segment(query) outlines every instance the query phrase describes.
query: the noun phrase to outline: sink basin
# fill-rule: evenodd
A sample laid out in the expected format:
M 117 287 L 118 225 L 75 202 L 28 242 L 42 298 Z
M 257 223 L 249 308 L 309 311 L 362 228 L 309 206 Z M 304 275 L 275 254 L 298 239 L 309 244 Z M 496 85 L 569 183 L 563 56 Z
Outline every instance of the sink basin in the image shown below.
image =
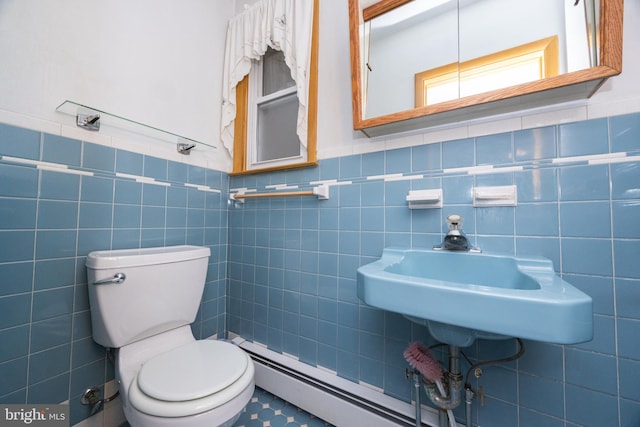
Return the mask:
M 572 344 L 591 340 L 593 332 L 591 298 L 560 278 L 554 271 L 551 260 L 539 257 L 515 257 L 499 254 L 386 248 L 379 260 L 359 267 L 357 275 L 357 292 L 360 299 L 369 305 L 401 314 L 413 321 L 427 326 L 433 337 L 441 342 L 464 347 L 472 344 L 477 338 L 502 339 L 514 337 L 563 344 Z

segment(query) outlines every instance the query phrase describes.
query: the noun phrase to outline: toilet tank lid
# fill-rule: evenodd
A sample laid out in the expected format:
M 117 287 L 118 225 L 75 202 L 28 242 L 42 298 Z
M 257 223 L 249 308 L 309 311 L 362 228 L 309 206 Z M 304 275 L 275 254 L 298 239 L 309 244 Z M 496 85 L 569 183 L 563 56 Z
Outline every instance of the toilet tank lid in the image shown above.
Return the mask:
M 86 267 L 97 270 L 101 269 L 105 269 L 163 264 L 190 260 L 202 258 L 206 258 L 210 256 L 210 249 L 206 247 L 186 245 L 178 246 L 156 247 L 147 248 L 95 251 L 89 253 L 86 260 Z

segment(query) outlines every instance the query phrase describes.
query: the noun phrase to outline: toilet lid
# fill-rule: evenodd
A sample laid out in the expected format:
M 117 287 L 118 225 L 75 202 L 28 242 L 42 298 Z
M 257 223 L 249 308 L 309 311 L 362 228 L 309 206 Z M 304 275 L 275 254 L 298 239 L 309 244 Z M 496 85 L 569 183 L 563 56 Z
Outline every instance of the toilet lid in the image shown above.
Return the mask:
M 150 397 L 160 400 L 176 402 L 197 399 L 210 395 L 222 390 L 235 382 L 243 374 L 247 367 L 247 359 L 242 350 L 236 346 L 227 342 L 208 340 L 199 340 L 159 355 L 146 362 L 139 371 L 137 380 L 140 390 Z

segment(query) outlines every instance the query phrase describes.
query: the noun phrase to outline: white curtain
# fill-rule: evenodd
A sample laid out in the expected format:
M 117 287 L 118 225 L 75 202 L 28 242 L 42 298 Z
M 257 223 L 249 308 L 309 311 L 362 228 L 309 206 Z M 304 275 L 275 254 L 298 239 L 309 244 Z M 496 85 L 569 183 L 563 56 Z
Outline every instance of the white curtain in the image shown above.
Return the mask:
M 269 47 L 284 52 L 285 61 L 291 71 L 291 76 L 296 83 L 299 106 L 297 122 L 297 133 L 304 147 L 307 142 L 307 113 L 311 44 L 314 0 L 261 0 L 230 20 L 227 33 L 223 79 L 223 99 L 221 125 L 221 138 L 224 146 L 233 154 L 234 122 L 236 115 L 236 85 L 250 72 L 252 60 L 259 60 Z

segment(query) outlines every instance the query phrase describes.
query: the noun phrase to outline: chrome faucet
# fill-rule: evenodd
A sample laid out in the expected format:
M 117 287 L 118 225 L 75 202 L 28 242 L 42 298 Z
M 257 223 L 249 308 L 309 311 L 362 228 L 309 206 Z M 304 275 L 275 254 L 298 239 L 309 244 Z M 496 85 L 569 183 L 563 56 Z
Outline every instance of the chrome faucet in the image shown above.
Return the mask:
M 474 252 L 481 252 L 480 249 L 472 247 L 469 242 L 461 227 L 463 222 L 463 217 L 459 215 L 453 214 L 447 217 L 447 220 L 449 231 L 445 237 L 442 244 L 433 247 L 434 250 L 438 250 Z

